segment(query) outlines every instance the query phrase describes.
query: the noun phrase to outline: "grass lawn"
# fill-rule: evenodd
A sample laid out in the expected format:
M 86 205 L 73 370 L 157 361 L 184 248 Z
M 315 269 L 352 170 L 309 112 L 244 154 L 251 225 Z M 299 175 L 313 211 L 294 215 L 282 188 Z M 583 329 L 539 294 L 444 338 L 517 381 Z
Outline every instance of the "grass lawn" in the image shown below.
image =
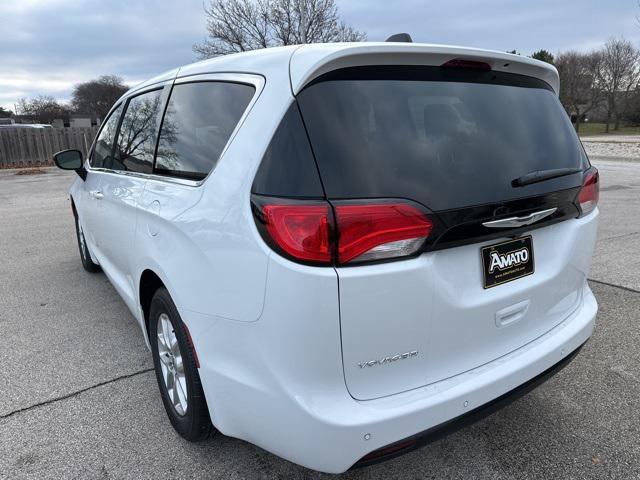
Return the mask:
M 605 135 L 605 123 L 582 123 L 580 127 L 579 135 L 582 136 L 601 135 Z M 618 130 L 613 130 L 613 126 L 611 123 L 609 135 L 636 135 L 640 134 L 640 127 L 622 127 Z

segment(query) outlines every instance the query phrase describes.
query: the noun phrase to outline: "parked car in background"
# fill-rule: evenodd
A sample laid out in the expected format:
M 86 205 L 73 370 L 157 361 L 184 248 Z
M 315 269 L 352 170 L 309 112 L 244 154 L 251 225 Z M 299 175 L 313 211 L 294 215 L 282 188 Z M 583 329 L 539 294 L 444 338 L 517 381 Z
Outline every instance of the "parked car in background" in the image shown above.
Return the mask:
M 587 281 L 596 236 L 598 179 L 558 99 L 558 74 L 552 66 L 525 57 L 475 49 L 407 43 L 364 43 L 290 46 L 221 57 L 172 70 L 131 89 L 113 106 L 85 160 L 77 150 L 57 153 L 56 164 L 79 173 L 70 190 L 81 260 L 88 272 L 102 269 L 135 317 L 152 352 L 160 392 L 171 424 L 187 440 L 200 440 L 215 430 L 253 443 L 284 458 L 316 470 L 336 472 L 394 456 L 496 408 L 532 388 L 565 365 L 591 336 L 598 307 Z
M 11 123 L 5 124 L 0 124 L 0 128 L 9 129 L 46 129 L 53 128 L 50 124 L 31 124 Z

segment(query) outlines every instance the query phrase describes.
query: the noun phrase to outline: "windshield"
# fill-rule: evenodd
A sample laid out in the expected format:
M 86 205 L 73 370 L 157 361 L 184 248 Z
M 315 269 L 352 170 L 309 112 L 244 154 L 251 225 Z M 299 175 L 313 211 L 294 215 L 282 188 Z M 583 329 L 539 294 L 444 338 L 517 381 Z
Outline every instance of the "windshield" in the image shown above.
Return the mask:
M 511 181 L 533 171 L 563 168 L 584 168 L 588 162 L 566 113 L 552 90 L 545 82 L 529 77 L 495 72 L 451 71 L 437 67 L 380 67 L 372 68 L 347 69 L 319 80 L 301 92 L 298 99 L 327 195 L 332 198 L 402 197 L 415 199 L 435 211 L 507 200 L 580 186 L 581 174 L 576 174 L 522 187 L 513 187 Z

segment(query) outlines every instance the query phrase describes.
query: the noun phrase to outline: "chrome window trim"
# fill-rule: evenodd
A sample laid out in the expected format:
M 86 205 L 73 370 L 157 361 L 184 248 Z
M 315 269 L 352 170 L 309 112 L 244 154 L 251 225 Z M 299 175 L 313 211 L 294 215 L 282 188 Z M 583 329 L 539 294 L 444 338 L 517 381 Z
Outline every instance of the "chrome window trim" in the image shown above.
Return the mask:
M 198 181 L 186 179 L 178 177 L 173 177 L 162 175 L 144 173 L 138 172 L 119 170 L 100 168 L 91 168 L 91 172 L 97 172 L 130 177 L 134 177 L 165 182 L 190 186 L 198 186 L 203 183 L 205 179 Z
M 132 97 L 137 95 L 151 90 L 158 89 L 167 85 L 171 85 L 175 80 L 176 76 L 175 75 L 170 78 L 168 78 L 149 84 L 137 85 L 133 87 L 123 95 L 122 99 L 127 100 Z
M 216 166 L 224 156 L 235 137 L 263 90 L 266 79 L 261 75 L 245 73 L 226 73 L 210 73 L 189 75 L 171 80 L 154 84 L 133 92 L 122 98 L 118 104 L 126 103 L 131 97 L 136 96 L 155 90 L 168 84 L 174 85 L 212 81 L 247 84 L 255 88 L 254 94 L 231 134 L 218 159 Z M 94 139 L 84 166 L 88 171 L 120 175 L 195 187 L 201 186 L 209 177 L 215 171 L 216 167 L 212 168 L 205 178 L 198 180 L 192 180 L 165 175 L 151 174 L 102 168 L 94 168 L 90 166 L 89 160 L 95 141 L 101 130 L 100 128 Z M 117 106 L 112 107 L 113 111 Z

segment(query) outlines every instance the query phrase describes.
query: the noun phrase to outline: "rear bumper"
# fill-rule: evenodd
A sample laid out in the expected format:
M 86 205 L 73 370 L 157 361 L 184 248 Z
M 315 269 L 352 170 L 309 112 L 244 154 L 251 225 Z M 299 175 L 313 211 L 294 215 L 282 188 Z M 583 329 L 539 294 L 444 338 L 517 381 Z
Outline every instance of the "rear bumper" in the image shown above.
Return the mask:
M 414 450 L 475 423 L 503 408 L 525 395 L 545 382 L 567 366 L 577 355 L 582 348 L 583 344 L 553 366 L 521 385 L 497 398 L 460 416 L 399 441 L 368 454 L 355 464 L 354 469 L 386 461 Z
M 325 377 L 307 369 L 304 377 L 292 377 L 291 370 L 298 367 L 295 360 L 288 356 L 289 364 L 286 371 L 276 371 L 273 365 L 266 365 L 279 353 L 272 349 L 262 357 L 264 368 L 259 377 L 249 377 L 250 369 L 236 369 L 233 375 L 212 358 L 203 362 L 200 372 L 214 425 L 225 434 L 244 439 L 282 457 L 311 469 L 333 473 L 346 471 L 369 453 L 424 432 L 429 433 L 445 428 L 455 419 L 470 419 L 484 410 L 488 412 L 500 406 L 505 395 L 523 393 L 534 387 L 539 376 L 560 367 L 593 333 L 598 304 L 586 283 L 582 303 L 574 313 L 553 329 L 527 345 L 483 366 L 427 386 L 373 400 L 359 401 L 350 396 L 341 377 L 337 376 L 339 366 L 331 364 Z M 271 345 L 274 341 L 262 335 L 262 345 Z M 318 345 L 331 345 L 319 338 Z

